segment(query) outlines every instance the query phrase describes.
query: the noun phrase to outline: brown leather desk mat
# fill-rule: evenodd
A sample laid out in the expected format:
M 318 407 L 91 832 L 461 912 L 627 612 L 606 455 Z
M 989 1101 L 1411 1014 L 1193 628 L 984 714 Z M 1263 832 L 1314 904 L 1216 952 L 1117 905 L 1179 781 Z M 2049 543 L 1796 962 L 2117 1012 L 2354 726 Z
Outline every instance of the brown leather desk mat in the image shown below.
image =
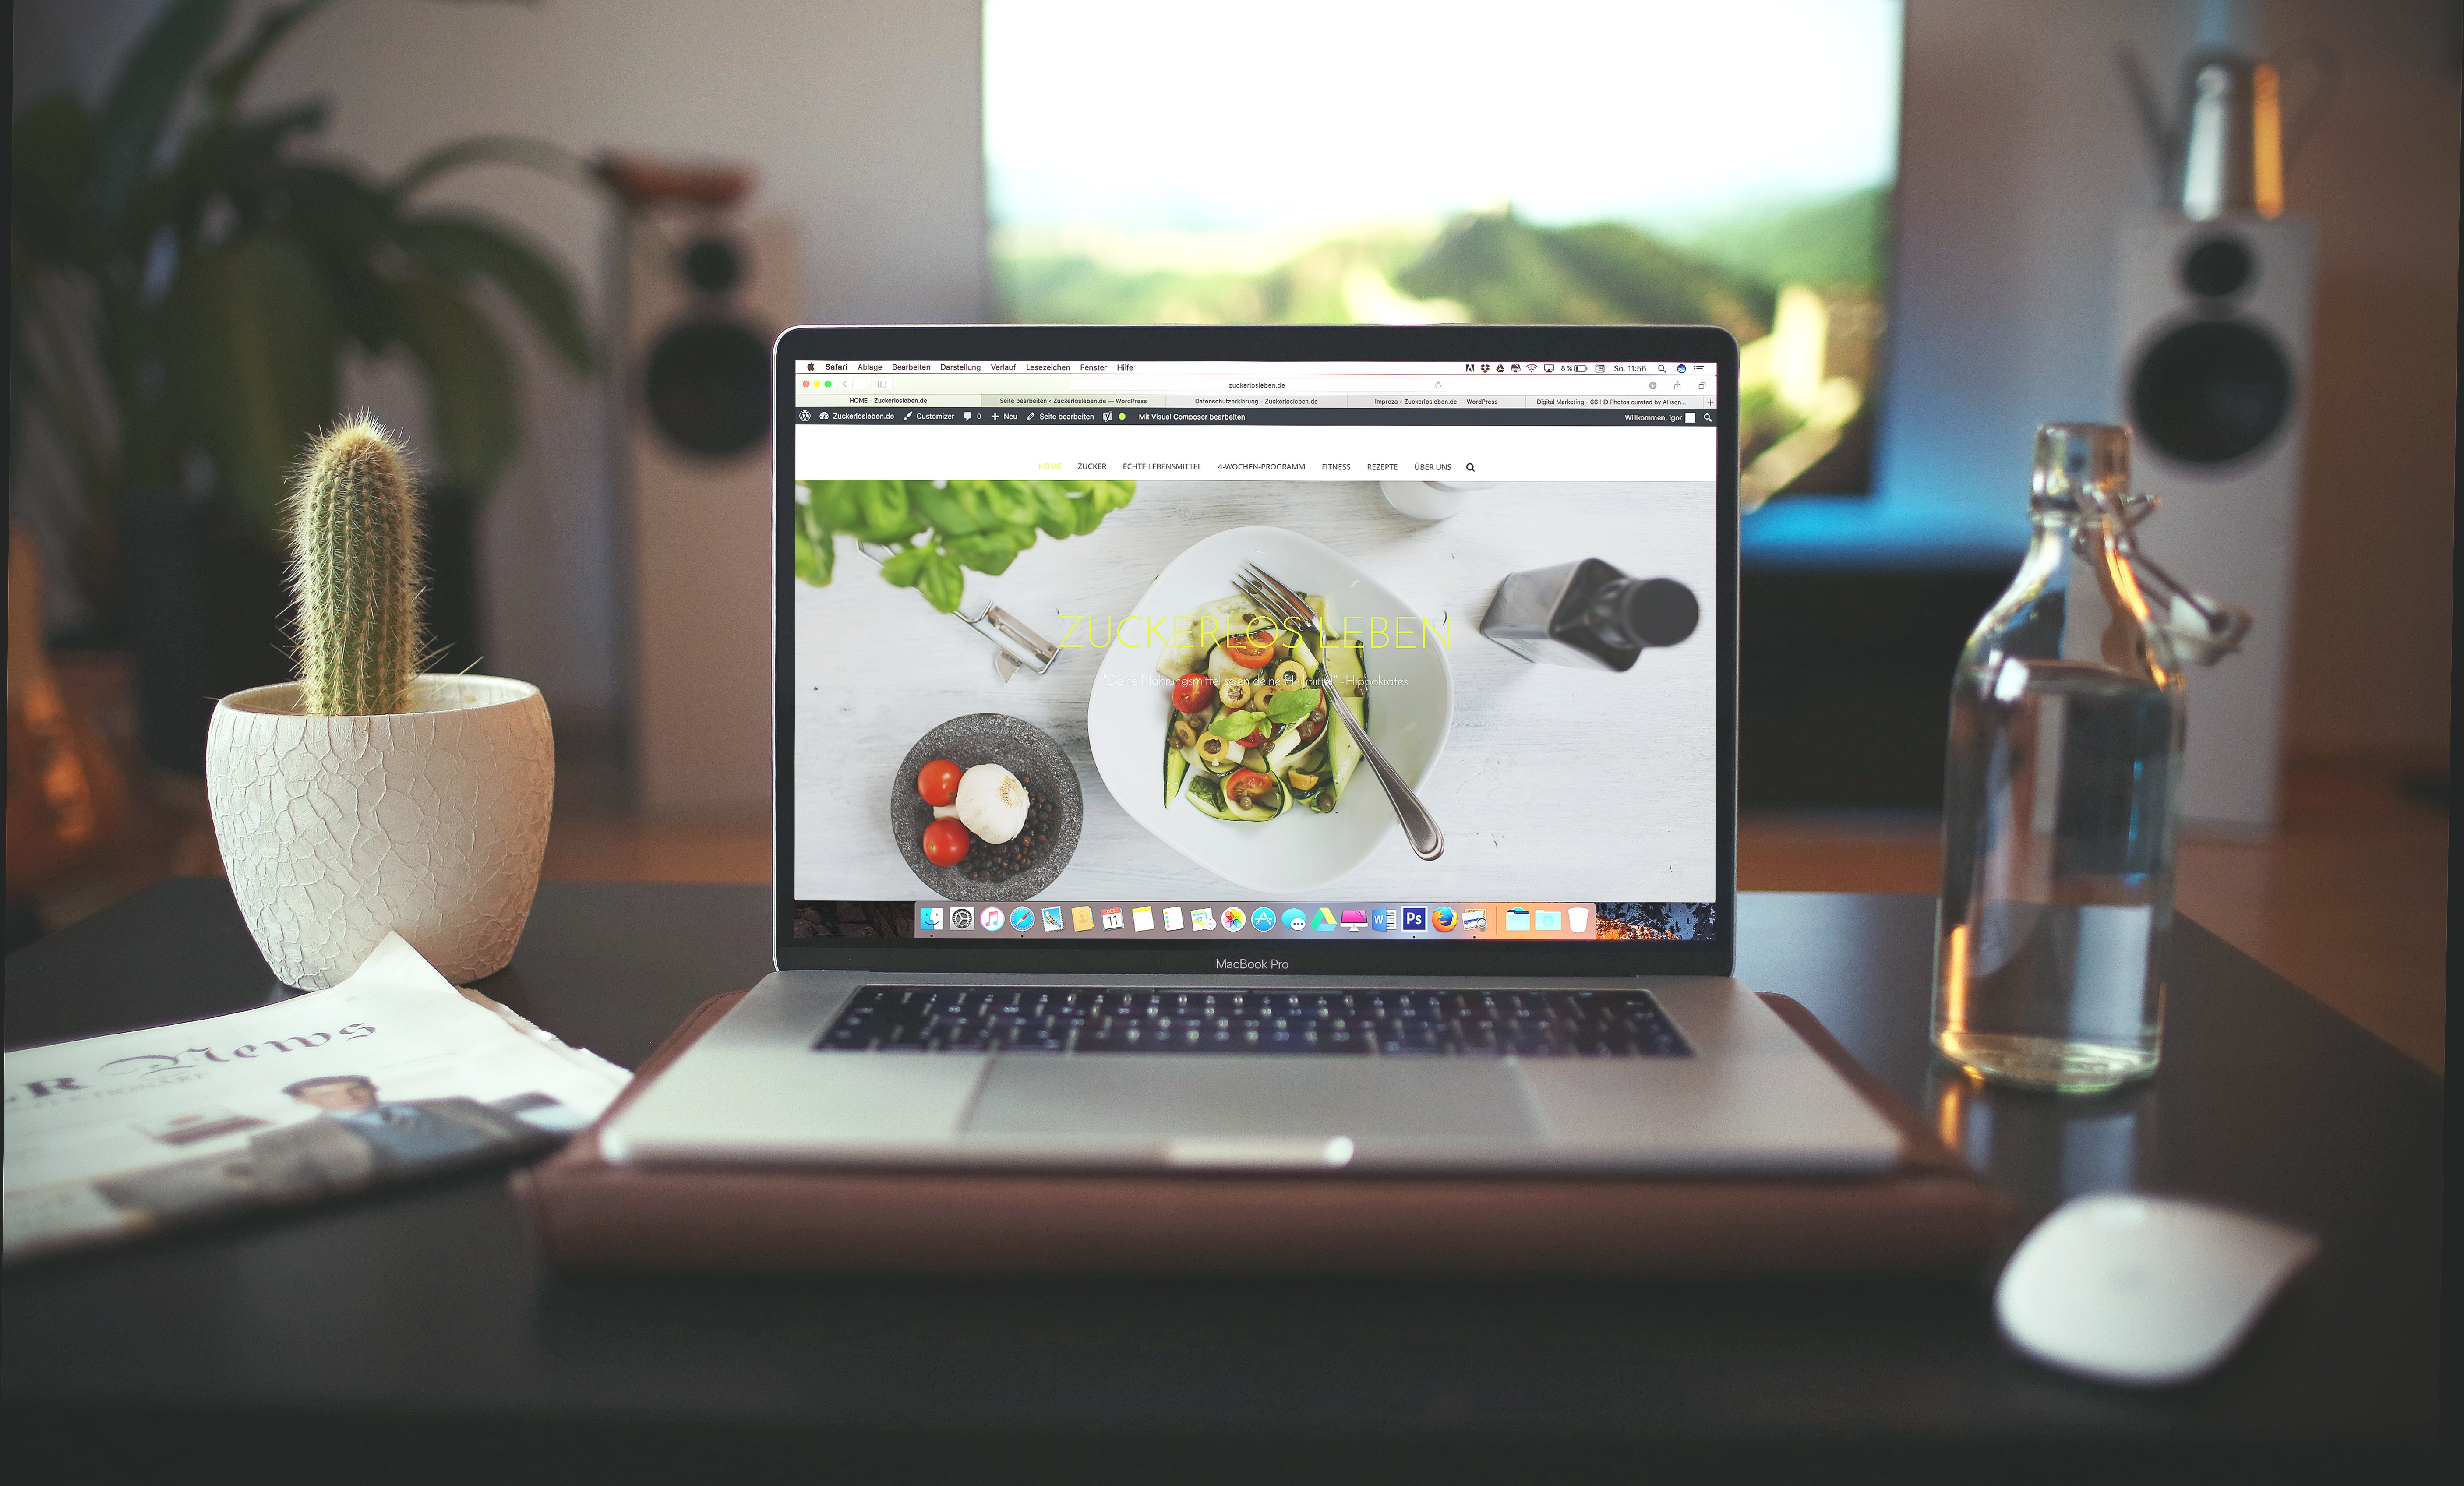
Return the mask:
M 513 1183 L 547 1260 L 570 1268 L 753 1273 L 1166 1273 L 1584 1274 L 1666 1277 L 1833 1275 L 1938 1269 L 1985 1259 L 2010 1215 L 2009 1204 L 1853 1059 L 1798 1002 L 1768 994 L 1765 1000 L 1903 1132 L 1905 1149 L 1895 1172 L 1865 1178 L 1668 1177 L 1426 1177 L 929 1172 L 760 1168 L 627 1169 L 602 1159 L 595 1125 Z M 739 999 L 741 992 L 706 1001 L 650 1057 L 610 1116 Z

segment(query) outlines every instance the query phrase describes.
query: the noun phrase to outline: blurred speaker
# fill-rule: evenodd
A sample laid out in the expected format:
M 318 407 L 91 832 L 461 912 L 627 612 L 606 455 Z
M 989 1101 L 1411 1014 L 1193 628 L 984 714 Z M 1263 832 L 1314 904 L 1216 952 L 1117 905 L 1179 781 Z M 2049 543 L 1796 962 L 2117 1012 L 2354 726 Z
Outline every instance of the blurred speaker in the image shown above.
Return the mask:
M 797 235 L 782 218 L 751 218 L 739 208 L 745 181 L 733 192 L 673 190 L 633 202 L 623 222 L 624 455 L 628 479 L 624 521 L 629 586 L 627 654 L 628 770 L 637 805 L 651 811 L 759 806 L 768 798 L 770 714 L 769 558 L 771 346 L 777 335 L 794 321 L 798 295 Z
M 2251 609 L 2258 619 L 2239 652 L 2211 667 L 2190 667 L 2182 817 L 2191 830 L 2262 832 L 2276 823 L 2304 445 L 2316 231 L 2311 221 L 2290 217 L 2198 222 L 2148 215 L 2126 221 L 2121 229 L 2117 397 L 2136 437 L 2135 472 L 2140 488 L 2161 497 L 2163 507 L 2143 534 L 2151 555 L 2189 586 Z

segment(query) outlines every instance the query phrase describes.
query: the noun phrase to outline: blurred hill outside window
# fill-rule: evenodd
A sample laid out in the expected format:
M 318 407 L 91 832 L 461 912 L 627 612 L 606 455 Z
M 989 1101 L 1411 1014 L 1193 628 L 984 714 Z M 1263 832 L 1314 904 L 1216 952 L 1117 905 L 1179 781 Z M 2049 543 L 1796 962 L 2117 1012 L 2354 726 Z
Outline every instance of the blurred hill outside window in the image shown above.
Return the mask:
M 1776 492 L 1869 493 L 1899 131 L 1903 12 L 1900 0 L 1715 0 L 1402 6 L 1340 0 L 1220 8 L 1097 0 L 987 0 L 984 30 L 985 145 L 998 313 L 1013 322 L 1713 322 L 1741 342 L 1747 501 Z

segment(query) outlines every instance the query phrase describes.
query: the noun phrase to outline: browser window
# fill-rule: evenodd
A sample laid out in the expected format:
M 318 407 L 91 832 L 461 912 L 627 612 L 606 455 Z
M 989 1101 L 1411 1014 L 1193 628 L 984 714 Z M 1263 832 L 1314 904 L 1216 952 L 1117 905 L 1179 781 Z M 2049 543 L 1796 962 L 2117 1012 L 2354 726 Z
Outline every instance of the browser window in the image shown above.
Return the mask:
M 1056 943 L 1292 940 L 1564 942 L 1708 939 L 1718 929 L 1720 426 L 1735 405 L 1714 364 L 1684 362 L 1277 362 L 798 361 L 790 386 L 796 562 L 784 679 L 792 688 L 791 883 L 794 936 Z

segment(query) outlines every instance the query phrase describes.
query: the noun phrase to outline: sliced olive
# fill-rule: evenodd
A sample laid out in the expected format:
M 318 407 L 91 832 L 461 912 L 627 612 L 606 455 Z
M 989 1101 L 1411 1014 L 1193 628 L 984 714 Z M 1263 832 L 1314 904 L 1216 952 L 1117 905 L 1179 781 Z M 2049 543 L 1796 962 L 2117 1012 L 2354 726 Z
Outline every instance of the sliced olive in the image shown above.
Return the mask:
M 1228 678 L 1222 683 L 1219 693 L 1223 707 L 1228 710 L 1245 710 L 1251 703 L 1255 688 L 1250 682 L 1238 678 Z
M 1190 721 L 1183 719 L 1175 722 L 1172 729 L 1172 736 L 1176 747 L 1186 749 L 1198 743 L 1199 736 L 1197 729 Z
M 1274 669 L 1274 681 L 1279 688 L 1300 685 L 1308 679 L 1306 669 L 1297 660 L 1287 659 L 1279 664 Z

